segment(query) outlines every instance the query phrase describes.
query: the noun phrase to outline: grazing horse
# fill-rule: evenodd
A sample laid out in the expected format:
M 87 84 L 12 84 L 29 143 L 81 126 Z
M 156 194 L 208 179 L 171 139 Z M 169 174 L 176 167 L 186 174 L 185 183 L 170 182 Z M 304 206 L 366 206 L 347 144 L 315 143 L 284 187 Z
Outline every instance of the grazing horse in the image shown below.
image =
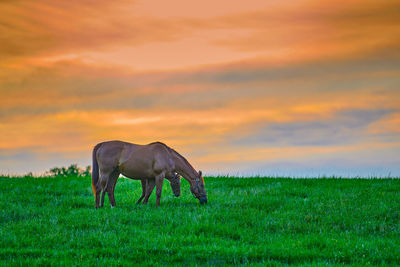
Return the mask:
M 201 204 L 207 203 L 207 197 L 204 182 L 201 171 L 197 172 L 185 158 L 173 149 L 160 142 L 156 142 L 145 145 L 141 145 L 118 141 L 109 141 L 97 144 L 93 150 L 92 188 L 95 199 L 95 207 L 98 208 L 100 200 L 100 191 L 106 191 L 110 200 L 111 206 L 115 206 L 114 192 L 116 183 L 119 176 L 121 174 L 132 179 L 142 180 L 146 180 L 146 187 L 143 204 L 146 204 L 152 191 L 156 186 L 156 206 L 159 206 L 164 178 L 173 177 L 175 173 L 179 174 L 190 183 L 190 189 L 193 195 L 199 200 Z M 142 181 L 142 188 L 144 186 Z

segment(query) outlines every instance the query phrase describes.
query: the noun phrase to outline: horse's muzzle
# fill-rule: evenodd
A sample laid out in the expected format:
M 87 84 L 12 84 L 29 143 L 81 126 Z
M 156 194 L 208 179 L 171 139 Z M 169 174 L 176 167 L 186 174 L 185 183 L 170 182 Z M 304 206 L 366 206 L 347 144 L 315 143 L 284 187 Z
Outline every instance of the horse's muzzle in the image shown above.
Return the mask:
M 206 204 L 207 202 L 207 197 L 202 197 L 204 196 L 200 197 L 199 202 L 200 200 L 200 204 Z

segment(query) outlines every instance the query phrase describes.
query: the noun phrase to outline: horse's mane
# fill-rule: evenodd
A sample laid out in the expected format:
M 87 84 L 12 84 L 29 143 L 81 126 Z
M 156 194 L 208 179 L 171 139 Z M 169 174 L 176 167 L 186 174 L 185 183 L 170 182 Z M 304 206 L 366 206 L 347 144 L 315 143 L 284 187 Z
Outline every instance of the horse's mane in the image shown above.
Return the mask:
M 159 144 L 163 146 L 168 150 L 173 153 L 194 169 L 191 164 L 187 161 L 187 159 L 180 154 L 175 150 L 171 148 L 165 144 L 161 142 L 157 141 L 155 142 L 153 142 L 147 145 L 158 144 Z

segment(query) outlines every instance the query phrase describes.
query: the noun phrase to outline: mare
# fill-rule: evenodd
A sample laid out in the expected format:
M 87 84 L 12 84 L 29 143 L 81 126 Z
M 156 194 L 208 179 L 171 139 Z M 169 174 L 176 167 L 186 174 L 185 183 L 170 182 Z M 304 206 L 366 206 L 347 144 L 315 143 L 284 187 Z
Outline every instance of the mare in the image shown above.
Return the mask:
M 120 141 L 106 141 L 98 144 L 94 147 L 92 157 L 93 161 L 92 176 L 92 188 L 95 199 L 95 206 L 97 209 L 100 205 L 100 194 L 103 190 L 102 205 L 104 200 L 104 192 L 107 192 L 112 207 L 115 207 L 115 201 L 114 192 L 116 183 L 120 174 L 132 179 L 146 181 L 145 191 L 143 188 L 144 185 L 142 181 L 142 188 L 144 192 L 144 199 L 143 203 L 146 204 L 152 191 L 156 188 L 156 206 L 159 206 L 164 178 L 174 178 L 178 173 L 189 182 L 192 194 L 199 200 L 200 204 L 207 204 L 207 195 L 205 190 L 205 186 L 201 171 L 197 172 L 185 158 L 173 149 L 160 142 L 155 142 L 145 145 L 141 145 Z

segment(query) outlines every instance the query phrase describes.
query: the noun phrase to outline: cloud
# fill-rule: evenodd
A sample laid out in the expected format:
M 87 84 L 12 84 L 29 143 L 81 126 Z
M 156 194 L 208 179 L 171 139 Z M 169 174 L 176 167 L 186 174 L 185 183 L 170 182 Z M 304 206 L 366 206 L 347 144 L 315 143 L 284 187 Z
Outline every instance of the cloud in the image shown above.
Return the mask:
M 125 65 L 135 68 L 139 68 L 144 65 L 150 67 L 145 61 L 151 61 L 154 68 L 161 66 L 168 68 L 167 63 L 162 60 L 163 54 L 173 54 L 174 58 L 166 57 L 172 66 L 196 65 L 234 61 L 240 58 L 261 58 L 275 62 L 290 62 L 321 58 L 344 58 L 379 52 L 388 55 L 398 48 L 399 38 L 399 20 L 396 12 L 398 5 L 396 1 L 388 1 L 382 2 L 366 1 L 361 8 L 357 1 L 344 1 L 339 8 L 337 3 L 326 3 L 322 4 L 317 1 L 302 1 L 289 5 L 282 3 L 264 3 L 257 1 L 241 4 L 226 2 L 225 12 L 205 12 L 205 3 L 195 12 L 174 8 L 165 8 L 161 11 L 150 4 L 125 1 L 82 1 L 57 2 L 42 0 L 34 3 L 27 1 L 2 2 L 0 6 L 5 15 L 0 18 L 0 27 L 3 38 L 0 44 L 0 55 L 8 65 L 14 60 L 21 59 L 20 64 L 27 61 L 37 64 L 69 58 L 79 58 L 96 63 L 119 64 L 123 61 Z M 165 16 L 168 12 L 174 15 Z M 141 57 L 144 52 L 147 56 Z
M 320 106 L 331 105 L 331 100 L 336 99 L 345 106 L 358 105 L 357 108 L 364 107 L 369 104 L 382 105 L 389 108 L 395 106 L 399 95 L 397 88 L 399 66 L 397 56 L 390 59 L 363 59 L 308 62 L 279 66 L 257 61 L 246 64 L 237 63 L 184 71 L 166 71 L 130 72 L 124 69 L 92 66 L 81 62 L 65 62 L 19 71 L 9 71 L 0 82 L 1 94 L 0 104 L 5 108 L 0 111 L 0 117 L 22 114 L 40 114 L 65 111 L 72 109 L 80 110 L 109 109 L 144 109 L 148 108 L 185 109 L 206 109 L 219 108 L 246 100 L 254 105 L 295 106 L 317 105 L 319 100 Z M 356 104 L 352 100 L 353 96 L 360 100 Z
M 248 33 L 236 38 L 224 38 L 214 41 L 216 45 L 229 46 L 240 51 L 255 50 L 266 52 L 269 57 L 288 58 L 292 61 L 307 58 L 347 58 L 355 55 L 362 56 L 366 53 L 380 51 L 389 55 L 393 50 L 398 49 L 399 39 L 399 25 L 398 10 L 399 6 L 397 1 L 378 2 L 374 1 L 365 1 L 361 7 L 357 1 L 344 1 L 340 4 L 327 2 L 321 3 L 317 1 L 309 1 L 306 3 L 302 3 L 286 6 L 277 7 L 273 9 L 266 9 L 229 16 L 221 19 L 219 25 L 233 28 L 250 29 Z
M 257 123 L 259 126 L 248 126 L 254 128 L 253 133 L 242 137 L 234 137 L 231 142 L 235 145 L 250 146 L 271 146 L 275 147 L 296 146 L 335 146 L 356 144 L 367 140 L 370 136 L 365 133 L 367 127 L 373 123 L 378 121 L 388 114 L 393 114 L 395 110 L 381 110 L 345 110 L 337 112 L 327 117 L 315 120 L 299 121 L 295 121 L 279 123 L 273 122 Z
M 178 21 L 145 17 L 141 17 L 134 13 L 134 7 L 128 1 L 114 1 L 111 5 L 110 1 L 93 1 L 89 0 L 81 1 L 58 2 L 43 0 L 34 3 L 27 1 L 4 2 L 0 4 L 4 14 L 0 20 L 3 39 L 0 48 L 0 55 L 4 58 L 12 58 L 24 56 L 55 55 L 62 53 L 73 53 L 83 50 L 91 50 L 101 48 L 113 47 L 124 43 L 134 45 L 146 43 L 174 40 L 176 35 L 180 35 L 183 28 Z

